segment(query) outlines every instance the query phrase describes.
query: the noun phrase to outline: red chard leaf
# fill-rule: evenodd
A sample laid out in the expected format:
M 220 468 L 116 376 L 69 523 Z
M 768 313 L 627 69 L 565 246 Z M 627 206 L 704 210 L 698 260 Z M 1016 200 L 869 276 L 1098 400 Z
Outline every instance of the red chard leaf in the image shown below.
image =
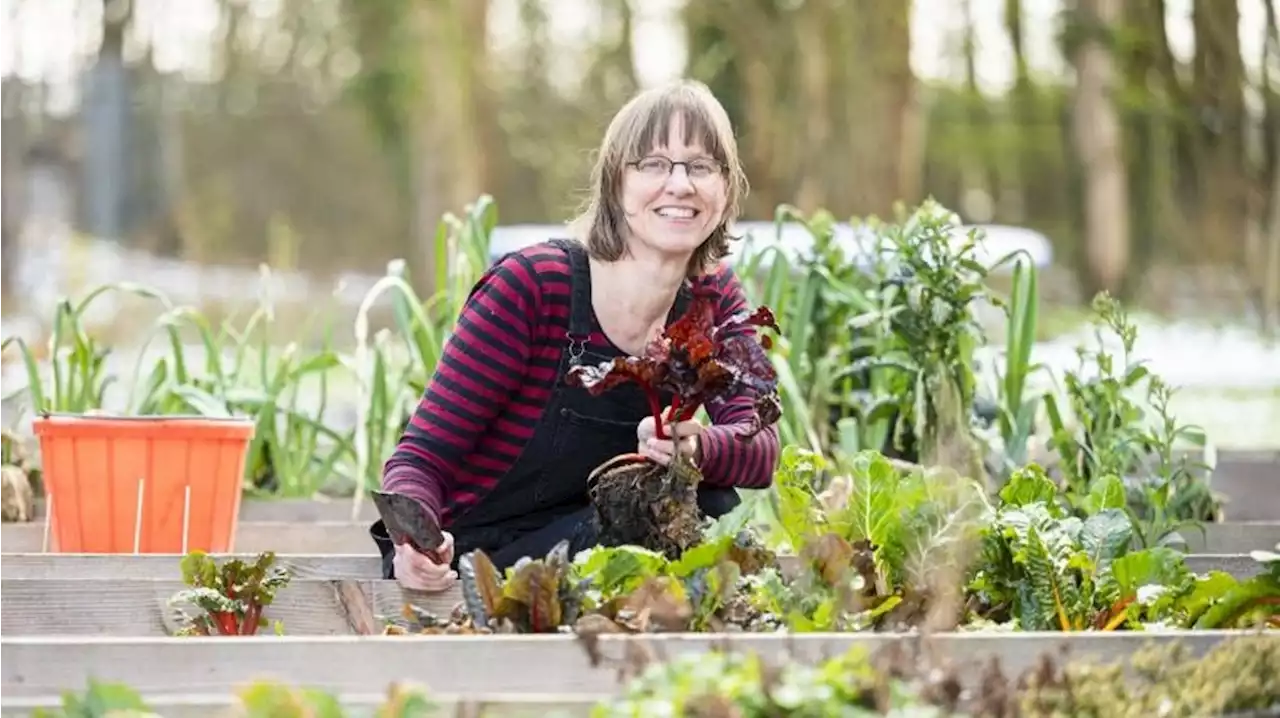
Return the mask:
M 766 353 L 771 344 L 771 338 L 751 328 L 778 330 L 775 316 L 768 307 L 761 306 L 752 311 L 739 312 L 716 325 L 715 318 L 718 295 L 708 289 L 696 292 L 686 313 L 646 346 L 643 357 L 621 357 L 595 365 L 572 367 L 566 379 L 596 396 L 623 383 L 634 382 L 645 391 L 658 428 L 657 435 L 664 439 L 659 395 L 666 391 L 674 396 L 668 420 L 690 419 L 702 405 L 748 392 L 756 395 L 755 412 L 749 430 L 737 436 L 745 441 L 780 419 L 781 406 L 777 393 L 777 374 Z

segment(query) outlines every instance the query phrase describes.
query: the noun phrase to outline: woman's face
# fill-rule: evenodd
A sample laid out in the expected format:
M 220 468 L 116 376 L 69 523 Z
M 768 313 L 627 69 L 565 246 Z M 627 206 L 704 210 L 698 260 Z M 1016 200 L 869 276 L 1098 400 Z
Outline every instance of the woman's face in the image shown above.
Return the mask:
M 724 217 L 727 201 L 726 180 L 722 165 L 697 143 L 686 145 L 681 121 L 678 116 L 672 119 L 667 146 L 654 148 L 649 154 L 624 167 L 622 202 L 630 232 L 629 241 L 635 251 L 637 243 L 649 251 L 674 257 L 687 258 L 708 238 Z

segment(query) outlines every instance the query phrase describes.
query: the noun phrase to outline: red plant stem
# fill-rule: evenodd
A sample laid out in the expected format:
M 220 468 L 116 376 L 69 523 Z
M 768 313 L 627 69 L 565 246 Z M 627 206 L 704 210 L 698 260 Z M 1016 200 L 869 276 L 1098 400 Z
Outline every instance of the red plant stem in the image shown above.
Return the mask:
M 666 424 L 671 424 L 677 416 L 681 401 L 681 397 L 677 395 L 672 398 L 672 403 L 668 409 L 666 415 L 664 422 Z
M 659 398 L 656 392 L 651 390 L 646 389 L 646 395 L 650 405 L 650 410 L 655 422 L 655 434 L 656 438 L 665 440 L 667 437 L 663 428 L 662 413 L 662 409 L 659 402 Z
M 688 404 L 683 408 L 677 418 L 677 421 L 684 421 L 692 419 L 702 404 L 695 401 Z
M 238 635 L 235 617 L 232 613 L 220 611 L 214 611 L 209 613 L 220 635 Z
M 262 607 L 257 604 L 251 604 L 247 610 L 239 631 L 240 635 L 255 635 L 258 628 Z

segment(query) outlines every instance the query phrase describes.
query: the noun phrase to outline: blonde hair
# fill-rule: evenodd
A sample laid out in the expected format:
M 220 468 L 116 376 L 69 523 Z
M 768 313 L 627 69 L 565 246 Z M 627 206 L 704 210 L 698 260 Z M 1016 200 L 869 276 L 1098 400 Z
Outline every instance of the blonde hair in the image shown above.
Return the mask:
M 748 191 L 748 183 L 741 162 L 731 123 L 725 110 L 706 85 L 697 81 L 679 80 L 641 92 L 630 100 L 615 114 L 606 131 L 591 173 L 585 210 L 571 223 L 576 235 L 585 245 L 591 256 L 603 261 L 617 261 L 627 250 L 625 217 L 621 197 L 623 173 L 627 164 L 646 156 L 656 145 L 668 144 L 672 118 L 680 117 L 686 145 L 697 142 L 721 164 L 726 177 L 726 211 L 722 221 L 692 255 L 689 266 L 689 276 L 700 275 L 729 254 L 729 224 L 739 216 L 742 201 Z

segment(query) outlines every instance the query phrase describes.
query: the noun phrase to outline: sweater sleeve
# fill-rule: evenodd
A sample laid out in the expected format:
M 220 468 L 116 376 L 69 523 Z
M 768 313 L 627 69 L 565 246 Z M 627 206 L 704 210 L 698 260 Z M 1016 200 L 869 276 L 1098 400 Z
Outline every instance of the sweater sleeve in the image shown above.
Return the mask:
M 459 492 L 483 493 L 491 486 L 473 486 L 458 480 L 460 462 L 474 449 L 486 430 L 519 389 L 527 370 L 540 296 L 536 274 L 530 260 L 521 254 L 510 254 L 491 267 L 474 286 L 459 315 L 453 332 L 445 344 L 438 365 L 394 452 L 383 467 L 383 488 L 417 498 L 439 521 L 446 499 Z
M 735 436 L 748 430 L 754 411 L 755 394 L 751 392 L 740 394 L 725 401 L 711 402 L 706 406 L 712 425 L 705 428 L 701 435 L 701 469 L 704 481 L 709 485 L 726 487 L 765 488 L 771 485 L 779 453 L 779 439 L 776 425 L 768 427 L 748 440 L 742 440 Z M 722 264 L 717 276 L 709 280 L 718 283 L 721 298 L 717 321 L 748 308 L 742 286 L 731 268 Z M 747 327 L 742 330 L 754 335 L 754 327 Z

